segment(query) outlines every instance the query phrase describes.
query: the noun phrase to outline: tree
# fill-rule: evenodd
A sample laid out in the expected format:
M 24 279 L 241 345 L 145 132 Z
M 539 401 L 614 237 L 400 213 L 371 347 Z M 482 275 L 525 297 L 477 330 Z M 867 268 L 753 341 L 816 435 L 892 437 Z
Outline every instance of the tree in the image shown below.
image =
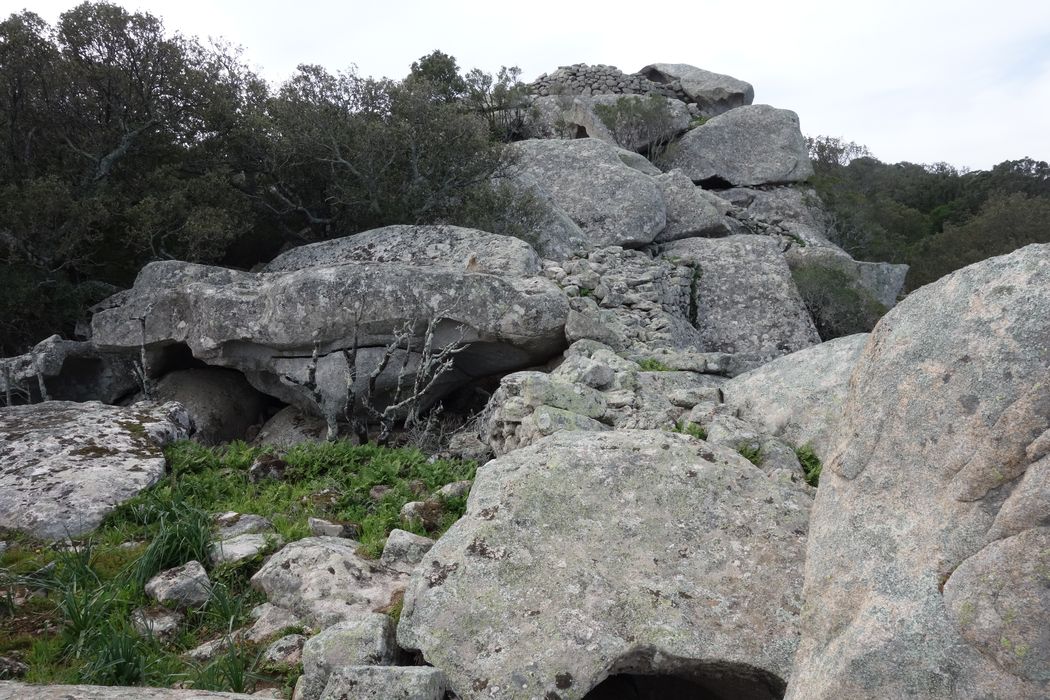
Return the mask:
M 160 19 L 104 3 L 85 3 L 63 14 L 54 29 L 28 11 L 0 22 L 0 255 L 0 274 L 30 287 L 11 291 L 11 299 L 25 294 L 37 300 L 30 308 L 16 308 L 0 343 L 6 351 L 16 350 L 37 340 L 42 331 L 69 331 L 80 309 L 128 282 L 145 260 L 168 257 L 205 261 L 220 259 L 231 241 L 253 227 L 249 203 L 231 184 L 236 175 L 228 143 L 241 118 L 244 94 L 255 80 L 231 52 L 165 33 Z

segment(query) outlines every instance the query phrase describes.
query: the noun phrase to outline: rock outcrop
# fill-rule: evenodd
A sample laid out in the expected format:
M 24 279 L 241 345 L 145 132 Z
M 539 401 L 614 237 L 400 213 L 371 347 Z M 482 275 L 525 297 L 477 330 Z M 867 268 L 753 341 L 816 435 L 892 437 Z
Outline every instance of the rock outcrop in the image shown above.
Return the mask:
M 416 246 L 414 255 L 439 262 L 417 266 L 388 262 L 346 262 L 346 257 L 363 257 L 363 250 L 333 243 L 324 248 L 332 253 L 332 263 L 280 272 L 250 273 L 179 262 L 152 263 L 142 270 L 132 290 L 92 319 L 94 343 L 107 348 L 137 348 L 142 344 L 155 356 L 178 344 L 188 346 L 197 360 L 241 371 L 258 390 L 316 414 L 341 415 L 347 400 L 348 354 L 356 348 L 356 383 L 352 392 L 359 397 L 370 372 L 378 365 L 407 323 L 411 345 L 406 363 L 412 377 L 427 335 L 427 321 L 434 320 L 431 348 L 453 343 L 469 346 L 434 391 L 439 394 L 477 376 L 504 372 L 546 361 L 564 346 L 563 329 L 568 310 L 564 293 L 542 277 L 497 276 L 475 270 L 471 258 L 459 259 L 465 244 L 459 244 L 438 255 L 432 248 Z M 390 391 L 405 360 L 402 346 L 380 379 L 380 388 Z M 316 250 L 286 258 L 281 267 L 293 267 L 324 256 Z M 529 253 L 518 240 L 506 239 L 508 251 L 519 250 L 523 266 Z M 478 235 L 479 251 L 491 245 L 492 234 Z M 404 230 L 402 238 L 412 252 L 413 230 Z M 370 249 L 384 259 L 390 250 L 376 245 Z M 499 260 L 507 260 L 512 253 L 504 251 Z
M 749 105 L 730 110 L 689 131 L 678 140 L 665 158 L 666 168 L 679 168 L 696 183 L 715 182 L 727 186 L 747 186 L 780 184 L 804 181 L 813 175 L 805 140 L 801 132 L 797 115 L 793 112 L 764 105 Z
M 190 415 L 195 428 L 194 439 L 204 444 L 211 445 L 245 439 L 251 427 L 261 422 L 266 404 L 266 398 L 251 386 L 239 372 L 218 368 L 176 370 L 167 374 L 152 387 L 151 394 L 154 399 L 163 402 L 173 401 L 182 405 Z
M 692 322 L 700 332 L 702 350 L 748 355 L 766 361 L 819 343 L 820 339 L 792 279 L 790 271 L 774 239 L 765 236 L 736 235 L 717 239 L 691 238 L 674 242 L 660 247 L 661 258 L 691 265 L 694 271 Z
M 53 401 L 31 405 L 0 408 L 0 528 L 20 531 L 39 538 L 54 539 L 85 534 L 95 529 L 114 508 L 160 480 L 165 472 L 165 459 L 161 448 L 170 442 L 189 436 L 192 423 L 181 405 L 139 403 L 129 408 L 107 406 L 97 402 L 80 403 Z
M 254 696 L 247 694 L 214 692 L 199 690 L 181 690 L 141 687 L 109 687 L 82 685 L 55 685 L 45 686 L 4 681 L 0 681 L 0 700 L 25 700 L 29 698 L 36 700 L 126 700 L 130 698 L 137 700 L 251 700 Z
M 969 266 L 913 293 L 879 323 L 856 363 L 837 444 L 826 465 L 812 519 L 807 561 L 803 636 L 787 697 L 801 699 L 860 697 L 1045 698 L 1050 692 L 1050 592 L 1047 515 L 1050 437 L 1050 245 L 1032 245 L 1008 255 Z
M 767 433 L 778 437 L 795 446 L 810 445 L 821 458 L 826 458 L 837 437 L 837 428 L 845 403 L 849 380 L 860 354 L 868 340 L 868 334 L 857 334 L 822 343 L 779 358 L 727 381 L 722 387 L 726 406 Z
M 513 144 L 508 148 L 517 164 L 515 178 L 517 186 L 546 195 L 554 209 L 550 215 L 566 217 L 581 231 L 572 238 L 583 241 L 585 251 L 608 246 L 637 246 L 651 242 L 666 225 L 666 207 L 660 189 L 652 178 L 624 164 L 615 147 L 595 139 L 555 140 L 534 139 Z
M 696 103 L 700 116 L 712 117 L 735 108 L 751 104 L 754 100 L 754 89 L 750 84 L 727 75 L 716 73 L 685 64 L 656 63 L 645 66 L 638 72 L 656 84 L 670 84 L 680 89 L 692 103 Z
M 583 697 L 609 675 L 621 672 L 680 674 L 729 692 L 747 690 L 756 698 L 778 698 L 791 663 L 798 633 L 801 571 L 810 497 L 792 484 L 775 483 L 737 454 L 685 436 L 655 431 L 619 431 L 604 433 L 560 433 L 480 468 L 464 516 L 427 554 L 407 590 L 397 639 L 402 648 L 421 650 L 426 660 L 447 674 L 450 688 L 461 698 Z
M 114 403 L 139 388 L 134 362 L 127 354 L 104 353 L 91 343 L 61 339 L 57 334 L 40 342 L 25 354 L 9 358 L 0 358 L 0 397 L 7 406 L 17 402 L 30 403 L 46 400 L 77 401 L 99 400 L 105 403 Z
M 635 95 L 603 95 L 591 97 L 579 96 L 561 96 L 537 97 L 532 101 L 533 115 L 529 122 L 529 134 L 535 138 L 593 138 L 634 151 L 644 152 L 650 148 L 667 142 L 688 128 L 692 117 L 686 104 L 676 99 L 663 97 L 656 98 L 664 101 L 668 118 L 649 129 L 627 128 L 619 130 L 622 143 L 617 143 L 616 132 L 602 117 L 603 108 L 615 108 L 624 100 L 639 100 L 646 99 Z

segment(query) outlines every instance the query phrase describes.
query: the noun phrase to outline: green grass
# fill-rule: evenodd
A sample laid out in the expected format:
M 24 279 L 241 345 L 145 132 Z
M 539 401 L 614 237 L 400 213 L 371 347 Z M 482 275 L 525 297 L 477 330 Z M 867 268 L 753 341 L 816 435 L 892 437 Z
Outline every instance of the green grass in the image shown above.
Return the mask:
M 737 445 L 737 452 L 746 459 L 756 466 L 761 466 L 764 459 L 764 456 L 760 447 L 745 442 Z
M 652 358 L 645 358 L 638 361 L 641 370 L 645 371 L 658 372 L 673 371 L 672 368 L 656 359 Z
M 822 466 L 821 460 L 815 453 L 810 445 L 806 444 L 796 448 L 795 453 L 804 471 L 806 483 L 814 487 L 818 487 Z
M 683 420 L 677 423 L 672 432 L 682 433 L 701 440 L 707 440 L 707 432 L 702 426 Z
M 433 461 L 417 450 L 352 445 L 347 442 L 304 444 L 281 456 L 288 464 L 285 480 L 252 484 L 248 479 L 249 465 L 264 451 L 239 443 L 213 448 L 182 441 L 165 450 L 172 470 L 158 485 L 118 508 L 91 537 L 68 551 L 18 535 L 3 536 L 12 546 L 0 556 L 0 653 L 17 657 L 29 665 L 28 681 L 36 683 L 75 683 L 166 686 L 181 682 L 199 689 L 250 692 L 259 682 L 289 688 L 299 669 L 276 674 L 259 669 L 260 649 L 239 643 L 204 666 L 191 662 L 181 655 L 201 643 L 228 634 L 246 623 L 251 609 L 263 600 L 261 594 L 251 589 L 248 581 L 262 564 L 262 557 L 210 568 L 213 596 L 201 609 L 187 611 L 183 627 L 171 642 L 138 635 L 129 623 L 132 610 L 149 606 L 142 585 L 158 572 L 196 559 L 208 567 L 208 546 L 212 536 L 212 515 L 229 510 L 269 517 L 286 542 L 307 536 L 309 517 L 324 517 L 357 523 L 363 555 L 378 556 L 390 531 L 397 526 L 434 537 L 449 527 L 465 510 L 465 497 L 445 501 L 443 520 L 433 533 L 400 523 L 400 508 L 408 501 L 421 499 L 410 489 L 410 482 L 421 481 L 427 494 L 450 482 L 474 478 L 475 462 Z M 378 484 L 391 489 L 379 502 L 371 500 L 369 491 Z M 330 502 L 315 502 L 310 496 L 327 489 L 337 494 Z

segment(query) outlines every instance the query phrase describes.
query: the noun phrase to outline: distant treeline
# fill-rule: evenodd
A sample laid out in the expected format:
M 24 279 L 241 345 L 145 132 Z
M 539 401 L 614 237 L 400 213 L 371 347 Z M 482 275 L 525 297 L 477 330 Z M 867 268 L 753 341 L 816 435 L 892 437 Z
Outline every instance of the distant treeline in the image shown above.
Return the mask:
M 0 21 L 0 280 L 0 356 L 16 353 L 53 332 L 69 334 L 86 307 L 128 284 L 146 261 L 170 258 L 248 267 L 271 258 L 281 247 L 345 235 L 387 224 L 448 222 L 525 236 L 534 206 L 499 183 L 506 166 L 502 147 L 519 125 L 524 92 L 515 69 L 502 69 L 495 77 L 478 70 L 461 73 L 454 58 L 437 50 L 416 62 L 402 80 L 361 78 L 351 70 L 334 74 L 319 66 L 304 65 L 285 83 L 274 88 L 248 69 L 235 49 L 165 32 L 160 19 L 104 3 L 84 3 L 63 14 L 53 27 L 28 10 Z
M 864 146 L 828 137 L 810 138 L 810 152 L 816 174 L 812 182 L 831 212 L 838 244 L 858 259 L 910 264 L 907 289 L 915 289 L 963 266 L 1031 244 L 1050 242 L 1050 164 L 1028 158 L 1000 163 L 988 171 L 963 171 L 944 163 L 921 165 L 909 163 L 885 164 L 873 157 Z

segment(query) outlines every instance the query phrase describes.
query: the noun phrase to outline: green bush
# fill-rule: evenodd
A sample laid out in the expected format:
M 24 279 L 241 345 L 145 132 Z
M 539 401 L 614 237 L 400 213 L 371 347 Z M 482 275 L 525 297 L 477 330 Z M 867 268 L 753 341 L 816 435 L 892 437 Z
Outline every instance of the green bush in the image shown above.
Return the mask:
M 802 263 L 792 270 L 792 275 L 802 300 L 811 316 L 822 341 L 862 332 L 869 332 L 886 312 L 886 307 L 873 297 L 869 291 L 862 287 L 843 270 L 818 261 Z
M 666 99 L 657 95 L 651 95 L 645 98 L 638 96 L 623 97 L 608 105 L 596 103 L 593 108 L 595 113 L 609 130 L 617 144 L 628 150 L 638 150 L 651 161 L 658 159 L 666 147 L 676 134 L 674 115 Z
M 803 469 L 806 481 L 810 486 L 818 487 L 822 466 L 821 460 L 815 453 L 810 445 L 806 444 L 795 449 L 795 453 Z

